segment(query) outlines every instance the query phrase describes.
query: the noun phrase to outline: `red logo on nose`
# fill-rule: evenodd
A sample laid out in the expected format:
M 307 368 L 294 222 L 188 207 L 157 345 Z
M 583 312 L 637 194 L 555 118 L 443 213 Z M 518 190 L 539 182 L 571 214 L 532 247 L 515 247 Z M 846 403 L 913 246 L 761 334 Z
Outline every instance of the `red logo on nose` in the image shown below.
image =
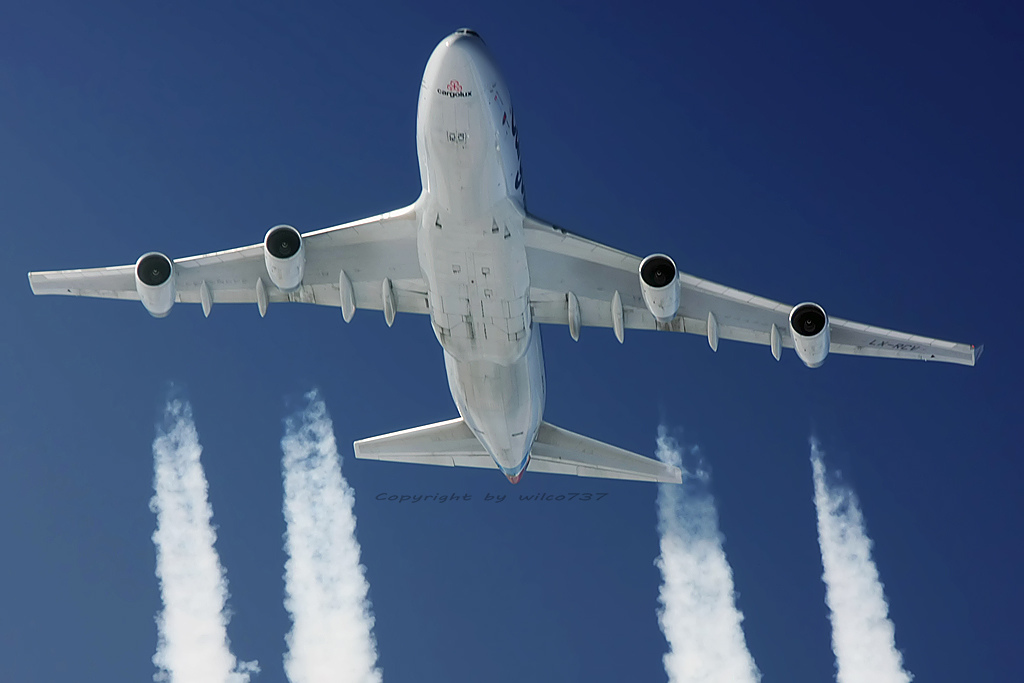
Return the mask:
M 449 92 L 460 93 L 462 92 L 462 87 L 458 80 L 451 80 L 448 85 L 447 88 Z

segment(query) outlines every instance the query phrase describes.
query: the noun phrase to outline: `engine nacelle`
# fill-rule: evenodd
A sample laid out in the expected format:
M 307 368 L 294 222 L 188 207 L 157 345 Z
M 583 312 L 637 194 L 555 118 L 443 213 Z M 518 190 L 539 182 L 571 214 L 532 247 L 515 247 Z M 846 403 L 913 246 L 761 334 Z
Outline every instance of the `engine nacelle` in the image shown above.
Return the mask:
M 789 324 L 793 339 L 796 353 L 803 363 L 810 368 L 816 368 L 822 365 L 828 354 L 830 346 L 830 327 L 828 318 L 822 307 L 814 303 L 807 302 L 799 304 L 792 309 L 789 318 Z
M 667 323 L 675 317 L 679 306 L 679 289 L 678 274 L 674 261 L 666 255 L 660 254 L 653 254 L 644 258 L 640 265 L 639 272 L 642 295 L 646 306 L 658 322 Z
M 286 225 L 274 226 L 266 235 L 264 242 L 264 252 L 266 266 L 271 282 L 281 290 L 287 292 L 296 290 L 301 284 L 304 273 L 305 257 L 304 246 L 300 233 L 293 227 Z
M 135 266 L 135 273 L 136 289 L 145 308 L 153 316 L 159 318 L 165 317 L 171 309 L 175 301 L 175 274 L 173 261 L 163 254 L 156 252 L 150 252 L 140 257 Z

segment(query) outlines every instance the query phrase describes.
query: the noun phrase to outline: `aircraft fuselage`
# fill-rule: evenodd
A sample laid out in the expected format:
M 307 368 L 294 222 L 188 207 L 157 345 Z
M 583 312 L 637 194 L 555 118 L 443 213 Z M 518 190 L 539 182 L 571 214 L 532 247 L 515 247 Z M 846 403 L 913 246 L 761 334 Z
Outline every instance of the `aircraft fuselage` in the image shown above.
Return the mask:
M 529 305 L 530 281 L 524 238 L 525 197 L 520 160 L 518 132 L 508 90 L 488 50 L 474 32 L 461 30 L 443 40 L 429 58 L 421 85 L 417 115 L 417 148 L 422 185 L 418 247 L 421 270 L 429 285 L 432 327 L 443 351 L 451 393 L 461 415 L 506 476 L 516 483 L 524 470 L 542 418 L 545 399 L 545 381 L 540 335 L 533 329 Z

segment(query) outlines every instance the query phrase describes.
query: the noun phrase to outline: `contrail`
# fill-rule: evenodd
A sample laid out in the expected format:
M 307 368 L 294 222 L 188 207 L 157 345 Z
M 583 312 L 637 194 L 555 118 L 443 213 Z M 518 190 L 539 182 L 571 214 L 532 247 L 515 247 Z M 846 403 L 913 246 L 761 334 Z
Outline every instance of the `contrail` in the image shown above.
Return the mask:
M 826 586 L 826 601 L 831 613 L 833 651 L 837 662 L 837 683 L 908 683 L 914 677 L 903 668 L 902 656 L 895 646 L 894 626 L 888 618 L 888 607 L 876 566 L 871 558 L 871 542 L 865 533 L 863 517 L 852 489 L 826 482 L 826 472 L 818 440 L 811 438 L 811 454 L 820 545 L 824 570 L 822 578 Z
M 153 447 L 155 460 L 154 495 L 149 506 L 157 517 L 157 528 L 153 535 L 157 556 L 156 574 L 160 582 L 163 610 L 157 617 L 158 645 L 153 660 L 158 669 L 153 680 L 171 683 L 248 683 L 251 674 L 260 671 L 257 662 L 238 662 L 230 651 L 226 628 L 229 616 L 224 606 L 228 596 L 227 581 L 214 546 L 216 535 L 211 522 L 212 510 L 207 498 L 208 485 L 200 462 L 201 449 L 189 403 L 170 399 L 165 408 L 163 425 L 158 428 Z
M 365 569 L 360 563 L 360 549 L 355 536 L 354 494 L 342 475 L 330 417 L 317 391 L 306 395 L 308 406 L 287 421 L 283 440 L 284 512 L 287 526 L 285 544 L 289 557 L 285 566 L 285 606 L 292 616 L 293 626 L 286 640 L 289 649 L 284 660 L 286 673 L 291 683 L 381 683 L 382 675 L 376 664 L 377 656 Z
M 699 469 L 693 474 L 682 466 L 683 454 L 680 445 L 660 426 L 657 444 L 657 457 L 662 461 L 680 467 L 684 473 L 683 485 L 659 484 L 658 501 L 661 556 L 655 562 L 664 577 L 660 592 L 659 622 L 669 646 L 664 662 L 670 683 L 743 683 L 759 681 L 761 676 L 746 646 L 741 624 L 743 617 L 735 605 L 732 572 L 722 548 L 723 538 L 718 529 L 714 502 L 706 486 L 707 474 Z

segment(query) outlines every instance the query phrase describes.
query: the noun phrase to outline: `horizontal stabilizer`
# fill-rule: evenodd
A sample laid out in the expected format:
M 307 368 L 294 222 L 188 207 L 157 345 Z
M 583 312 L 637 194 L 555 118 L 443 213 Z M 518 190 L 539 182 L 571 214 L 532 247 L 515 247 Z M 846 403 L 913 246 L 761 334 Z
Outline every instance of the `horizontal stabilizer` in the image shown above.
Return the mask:
M 578 476 L 674 483 L 682 483 L 681 473 L 678 468 L 658 461 L 543 422 L 539 430 L 532 450 L 529 471 L 563 474 L 574 474 Z
M 458 466 L 484 468 L 496 468 L 496 464 L 462 418 L 450 420 L 353 442 L 356 458 L 419 464 L 427 464 L 451 467 Z
M 539 429 L 527 470 L 535 472 L 642 481 L 681 483 L 681 474 L 678 468 L 560 428 L 544 422 Z M 498 469 L 496 464 L 462 418 L 450 420 L 354 442 L 354 451 L 357 458 L 406 463 Z

